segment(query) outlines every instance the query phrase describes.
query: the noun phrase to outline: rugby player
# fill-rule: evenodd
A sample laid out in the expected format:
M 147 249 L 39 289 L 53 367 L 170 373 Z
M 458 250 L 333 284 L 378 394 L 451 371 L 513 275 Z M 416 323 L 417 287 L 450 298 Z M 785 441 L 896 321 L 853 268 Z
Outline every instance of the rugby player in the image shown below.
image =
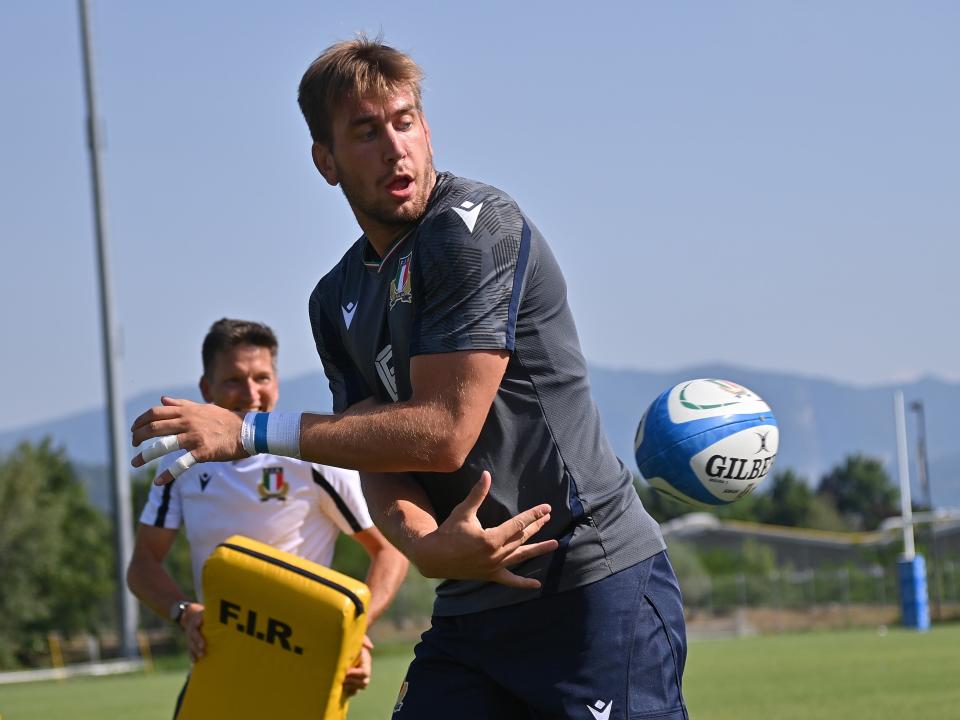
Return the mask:
M 308 67 L 299 86 L 299 102 L 311 134 L 313 162 L 327 183 L 340 186 L 363 233 L 316 286 L 309 303 L 311 326 L 334 399 L 334 415 L 252 413 L 242 416 L 168 397 L 138 418 L 133 427 L 134 445 L 155 438 L 190 450 L 188 460 L 157 480 L 164 483 L 191 463 L 268 451 L 359 469 L 376 523 L 425 574 L 448 579 L 439 586 L 431 628 L 422 637 L 393 712 L 397 718 L 575 718 L 613 720 L 634 717 L 687 718 L 681 690 L 686 644 L 681 596 L 658 526 L 640 504 L 626 467 L 616 458 L 601 428 L 560 269 L 543 237 L 513 199 L 495 187 L 434 170 L 430 130 L 422 108 L 419 67 L 409 56 L 363 36 L 330 47 Z M 587 111 L 577 107 L 574 88 L 557 111 L 579 113 L 588 135 Z M 522 112 L 522 108 L 483 107 L 482 112 Z
M 383 536 L 371 521 L 356 471 L 264 454 L 231 462 L 206 463 L 191 470 L 166 486 L 153 485 L 141 517 L 127 578 L 131 591 L 154 611 L 176 623 L 184 631 L 192 659 L 202 657 L 205 652 L 201 572 L 204 561 L 229 535 L 240 534 L 329 566 L 337 539 L 342 532 L 361 544 L 372 560 L 366 580 L 372 591 L 368 619 L 372 623 L 390 604 L 406 574 L 408 562 Z M 205 400 L 229 411 L 271 411 L 278 400 L 279 389 L 276 371 L 277 340 L 271 328 L 258 323 L 225 318 L 213 324 L 202 346 L 203 373 L 199 387 Z M 189 599 L 164 567 L 164 561 L 181 527 L 185 529 L 190 548 L 196 600 Z M 371 672 L 370 641 L 366 639 L 358 665 L 347 672 L 343 690 L 348 697 L 368 685 Z M 156 472 L 163 473 L 178 456 L 174 453 L 164 457 Z

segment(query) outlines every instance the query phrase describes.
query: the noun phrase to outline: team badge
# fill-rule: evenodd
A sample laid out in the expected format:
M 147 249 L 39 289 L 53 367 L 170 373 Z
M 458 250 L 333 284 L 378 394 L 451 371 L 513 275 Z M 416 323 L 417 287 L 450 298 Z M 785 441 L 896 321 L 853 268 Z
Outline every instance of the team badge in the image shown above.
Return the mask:
M 409 684 L 405 679 L 401 686 L 394 709 L 393 708 L 393 713 L 399 712 L 402 708 L 404 699 L 408 691 Z
M 263 470 L 262 480 L 257 489 L 261 497 L 261 503 L 271 499 L 276 499 L 280 501 L 285 501 L 290 486 L 284 482 L 284 471 L 282 467 L 270 467 Z
M 391 281 L 390 290 L 389 308 L 391 311 L 398 302 L 412 303 L 411 277 L 412 251 L 405 256 L 400 258 L 397 271 L 395 278 Z

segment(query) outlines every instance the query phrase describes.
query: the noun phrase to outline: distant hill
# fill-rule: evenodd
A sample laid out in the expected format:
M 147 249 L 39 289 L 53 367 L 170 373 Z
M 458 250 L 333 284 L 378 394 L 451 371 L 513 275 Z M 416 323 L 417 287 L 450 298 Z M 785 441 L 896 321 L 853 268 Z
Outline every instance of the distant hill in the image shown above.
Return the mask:
M 633 468 L 632 443 L 637 423 L 644 409 L 658 393 L 677 382 L 697 377 L 729 378 L 758 392 L 772 406 L 781 427 L 781 445 L 776 467 L 793 469 L 813 482 L 848 454 L 859 452 L 881 459 L 896 480 L 892 392 L 899 387 L 907 400 L 923 399 L 926 411 L 930 468 L 936 506 L 960 506 L 960 440 L 952 434 L 952 410 L 960 405 L 960 384 L 926 378 L 897 386 L 858 387 L 821 379 L 720 365 L 712 365 L 667 372 L 652 372 L 590 367 L 591 384 L 604 424 L 617 453 Z M 7 451 L 22 439 L 37 440 L 48 435 L 67 448 L 70 457 L 87 466 L 103 465 L 107 456 L 105 414 L 99 408 L 0 434 L 0 453 Z M 307 409 L 329 411 L 330 399 L 325 378 L 318 372 L 283 381 L 278 410 Z M 146 408 L 158 401 L 160 390 L 137 395 L 125 405 L 129 422 Z M 166 394 L 200 400 L 195 386 L 164 389 Z M 911 476 L 916 479 L 912 417 L 908 417 L 911 455 Z M 87 468 L 85 474 L 95 474 L 94 468 Z

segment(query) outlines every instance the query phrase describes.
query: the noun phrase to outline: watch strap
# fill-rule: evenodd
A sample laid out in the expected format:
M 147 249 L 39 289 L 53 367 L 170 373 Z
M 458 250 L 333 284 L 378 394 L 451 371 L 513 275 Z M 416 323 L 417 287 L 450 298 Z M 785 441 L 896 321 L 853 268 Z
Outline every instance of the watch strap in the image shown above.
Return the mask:
M 172 604 L 169 613 L 169 617 L 172 622 L 179 624 L 186 609 L 191 602 L 187 600 L 180 600 Z

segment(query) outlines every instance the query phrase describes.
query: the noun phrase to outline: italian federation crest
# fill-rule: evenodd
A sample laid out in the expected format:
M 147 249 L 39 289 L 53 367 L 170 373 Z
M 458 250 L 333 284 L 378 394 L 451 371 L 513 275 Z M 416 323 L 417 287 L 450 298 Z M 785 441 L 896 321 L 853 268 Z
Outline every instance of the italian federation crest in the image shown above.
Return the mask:
M 390 287 L 389 309 L 392 310 L 395 305 L 400 302 L 408 303 L 412 303 L 411 277 L 412 251 L 408 254 L 400 258 L 396 275 L 391 282 Z
M 257 488 L 259 494 L 262 502 L 272 499 L 284 501 L 289 490 L 289 486 L 284 479 L 284 471 L 282 467 L 271 467 L 263 469 L 262 479 L 261 483 Z

